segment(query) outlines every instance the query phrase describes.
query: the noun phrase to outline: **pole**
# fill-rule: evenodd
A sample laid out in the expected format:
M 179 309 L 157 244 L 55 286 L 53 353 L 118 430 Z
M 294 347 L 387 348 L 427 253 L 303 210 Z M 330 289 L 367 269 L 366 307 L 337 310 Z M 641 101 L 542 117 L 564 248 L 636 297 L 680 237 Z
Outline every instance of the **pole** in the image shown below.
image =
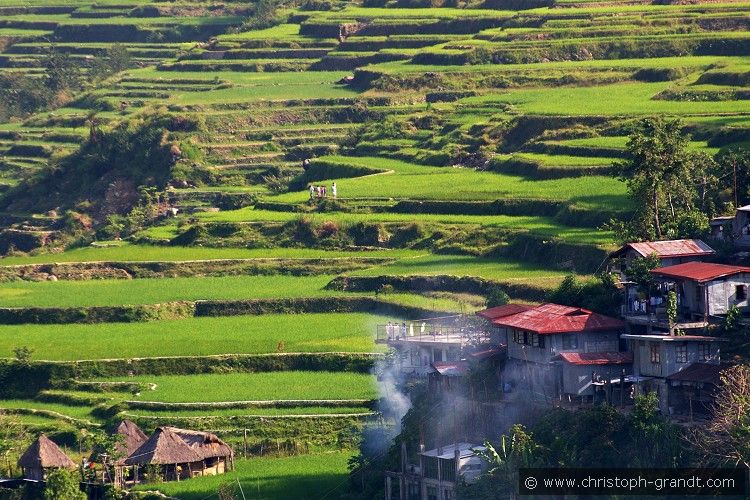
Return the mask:
M 240 490 L 243 500 L 246 500 L 246 498 L 240 482 L 238 477 L 236 477 L 236 480 L 240 489 Z

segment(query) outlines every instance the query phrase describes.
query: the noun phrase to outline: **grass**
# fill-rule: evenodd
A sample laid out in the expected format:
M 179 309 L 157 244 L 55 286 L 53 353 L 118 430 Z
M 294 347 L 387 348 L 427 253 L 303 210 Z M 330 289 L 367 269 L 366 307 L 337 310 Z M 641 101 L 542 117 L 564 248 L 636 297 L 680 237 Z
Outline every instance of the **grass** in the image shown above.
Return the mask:
M 85 406 L 75 406 L 29 400 L 0 400 L 0 412 L 3 409 L 25 409 L 42 410 L 55 412 L 69 417 L 96 422 L 97 420 L 91 413 L 92 408 Z
M 389 319 L 362 313 L 281 315 L 275 314 L 256 316 L 206 317 L 138 323 L 130 323 L 0 326 L 0 357 L 13 357 L 12 348 L 25 345 L 34 350 L 33 359 L 66 360 L 169 356 L 196 356 L 226 354 L 257 354 L 278 352 L 281 342 L 285 352 L 372 352 L 377 350 L 373 339 L 376 324 L 385 322 Z
M 654 96 L 667 89 L 674 84 L 660 82 L 658 83 L 625 83 L 588 87 L 564 87 L 537 89 L 512 90 L 501 94 L 488 94 L 483 96 L 466 98 L 460 101 L 464 104 L 511 104 L 516 111 L 524 114 L 551 115 L 595 115 L 602 116 L 641 115 L 663 114 L 670 115 L 710 115 L 720 113 L 750 113 L 750 101 L 724 101 L 704 102 L 653 100 Z
M 341 372 L 320 372 L 286 371 L 279 372 L 208 374 L 181 376 L 137 376 L 124 379 L 120 378 L 106 379 L 112 381 L 140 382 L 146 384 L 155 384 L 155 389 L 143 391 L 131 399 L 146 401 L 173 402 L 207 402 L 275 400 L 324 399 L 371 399 L 376 397 L 374 378 L 368 374 Z
M 423 256 L 401 259 L 392 264 L 374 267 L 349 273 L 354 276 L 404 275 L 439 275 L 474 276 L 502 282 L 533 283 L 546 283 L 550 285 L 557 284 L 568 272 L 554 270 L 519 261 L 484 258 L 464 255 L 423 255 Z
M 17 265 L 47 263 L 86 262 L 123 262 L 182 261 L 236 259 L 320 259 L 362 257 L 372 257 L 377 258 L 402 256 L 414 253 L 406 250 L 346 251 L 335 251 L 301 248 L 250 249 L 238 248 L 173 247 L 126 244 L 107 247 L 91 247 L 79 248 L 59 253 L 42 254 L 30 256 L 13 256 L 0 259 L 0 265 Z
M 333 277 L 324 275 L 303 277 L 283 276 L 238 276 L 158 279 L 68 281 L 46 282 L 18 282 L 0 283 L 0 303 L 5 307 L 75 307 L 157 303 L 184 300 L 226 300 L 237 299 L 330 296 L 337 293 L 323 289 Z
M 625 184 L 617 179 L 601 176 L 588 176 L 585 183 L 577 178 L 569 178 L 546 180 L 530 180 L 523 177 L 489 172 L 479 172 L 472 169 L 445 167 L 430 167 L 402 161 L 375 157 L 353 157 L 329 156 L 322 159 L 336 163 L 382 169 L 385 173 L 355 178 L 335 179 L 340 198 L 376 198 L 454 200 L 462 201 L 489 200 L 504 198 L 529 199 L 543 199 L 572 202 L 586 207 L 605 209 L 626 209 L 628 205 Z M 270 199 L 286 202 L 304 202 L 309 196 L 307 190 L 270 197 Z
M 162 418 L 166 417 L 185 418 L 221 417 L 264 416 L 296 416 L 369 413 L 373 410 L 366 407 L 332 407 L 307 406 L 303 407 L 273 408 L 231 409 L 187 410 L 175 410 L 171 409 L 163 411 L 153 410 L 128 410 L 127 414 L 142 417 L 157 417 Z
M 239 480 L 246 499 L 283 500 L 293 498 L 302 500 L 307 499 L 319 499 L 329 495 L 336 498 L 347 489 L 348 474 L 347 463 L 353 452 L 348 451 L 336 451 L 332 452 L 279 458 L 262 458 L 240 459 L 236 460 L 236 470 L 226 475 L 201 477 L 179 482 L 137 486 L 138 490 L 150 490 L 157 489 L 167 495 L 185 500 L 202 500 L 214 497 L 219 487 L 224 484 L 235 484 Z

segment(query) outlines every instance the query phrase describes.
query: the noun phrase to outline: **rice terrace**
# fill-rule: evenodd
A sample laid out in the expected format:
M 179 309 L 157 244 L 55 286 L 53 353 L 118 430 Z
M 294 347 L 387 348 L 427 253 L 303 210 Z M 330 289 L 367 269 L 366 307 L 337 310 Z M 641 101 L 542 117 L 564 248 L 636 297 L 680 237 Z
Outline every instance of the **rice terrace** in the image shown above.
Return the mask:
M 739 480 L 727 490 L 700 490 L 707 495 L 748 495 L 750 408 L 750 1 L 743 0 L 0 0 L 0 499 L 333 499 L 442 500 L 584 495 L 586 491 L 524 489 L 522 468 L 591 468 L 701 470 Z M 624 494 L 614 489 L 597 492 L 605 498 Z

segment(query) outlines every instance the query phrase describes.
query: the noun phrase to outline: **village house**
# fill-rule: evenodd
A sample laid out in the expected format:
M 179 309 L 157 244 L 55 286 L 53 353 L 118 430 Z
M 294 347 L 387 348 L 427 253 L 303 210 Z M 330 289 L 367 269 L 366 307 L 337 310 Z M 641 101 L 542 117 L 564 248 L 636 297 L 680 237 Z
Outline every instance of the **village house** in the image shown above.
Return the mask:
M 711 237 L 717 240 L 729 242 L 733 244 L 736 248 L 745 250 L 750 249 L 750 204 L 736 209 L 734 216 L 722 217 L 716 217 L 710 221 Z
M 18 461 L 18 465 L 22 468 L 24 478 L 37 481 L 44 481 L 50 471 L 58 469 L 66 469 L 73 470 L 77 469 L 77 465 L 52 441 L 44 434 L 42 433 L 28 448 L 21 456 Z
M 197 476 L 221 474 L 233 468 L 233 450 L 215 435 L 207 432 L 193 431 L 171 427 L 160 427 L 139 447 L 127 457 L 117 462 L 115 469 L 115 484 L 121 487 L 131 480 L 136 483 L 142 480 L 148 468 L 153 467 L 164 481 L 187 479 Z
M 607 267 L 609 272 L 620 275 L 621 281 L 627 281 L 626 274 L 635 259 L 645 258 L 655 254 L 659 259 L 659 268 L 694 261 L 704 261 L 715 254 L 714 250 L 702 240 L 696 239 L 681 239 L 675 240 L 640 242 L 629 243 L 609 254 Z
M 622 404 L 633 381 L 631 376 L 632 372 L 633 356 L 632 352 L 561 352 L 555 360 L 559 364 L 558 393 L 569 401 L 586 398 L 593 398 L 597 401 L 606 401 L 612 404 Z
M 465 321 L 462 316 L 453 316 L 449 317 L 399 323 L 395 322 L 377 326 L 376 342 L 386 344 L 394 349 L 396 366 L 403 375 L 425 376 L 435 371 L 432 363 L 455 363 L 460 361 L 463 351 L 468 346 L 488 343 L 489 339 L 486 332 Z
M 582 395 L 587 393 L 590 380 L 580 380 L 575 388 L 571 384 L 580 370 L 568 362 L 558 363 L 560 353 L 619 353 L 620 349 L 620 334 L 625 331 L 625 322 L 584 309 L 554 304 L 543 304 L 518 313 L 493 320 L 493 324 L 497 326 L 508 339 L 507 353 L 508 359 L 503 382 L 504 387 L 518 391 L 526 398 L 550 400 L 560 397 L 562 388 L 567 387 L 568 394 Z M 618 370 L 622 369 L 622 358 L 612 354 L 610 363 L 606 357 L 599 356 L 599 370 L 610 370 L 609 365 L 616 365 Z M 562 380 L 568 380 L 567 386 L 563 384 Z
M 476 312 L 476 316 L 483 319 L 482 326 L 488 333 L 491 339 L 492 343 L 500 345 L 507 345 L 508 341 L 506 329 L 494 324 L 495 320 L 529 310 L 534 306 L 521 304 L 509 303 L 510 304 L 501 305 Z
M 402 445 L 401 456 L 401 466 L 399 472 L 385 471 L 385 500 L 456 500 L 455 488 L 458 481 L 473 483 L 486 469 L 486 463 L 474 452 L 487 449 L 485 447 L 464 442 L 461 442 L 427 451 L 421 451 L 418 455 L 418 464 L 408 464 L 405 445 Z
M 460 360 L 452 362 L 433 362 L 431 366 L 432 370 L 428 375 L 428 390 L 440 393 L 468 394 L 472 399 L 479 397 L 486 400 L 501 384 L 501 374 L 504 367 L 506 356 L 506 346 L 490 344 L 467 349 Z M 480 374 L 481 385 L 477 388 L 469 383 L 468 377 L 471 372 Z
M 750 267 L 698 262 L 690 262 L 651 270 L 657 284 L 651 291 L 644 307 L 637 307 L 633 304 L 626 306 L 625 319 L 632 326 L 650 332 L 672 332 L 679 330 L 698 333 L 711 323 L 718 321 L 733 307 L 737 307 L 745 313 L 748 309 L 748 287 L 750 283 Z M 669 318 L 667 308 L 669 292 L 674 292 L 677 300 L 677 309 L 675 318 Z
M 670 384 L 670 380 L 674 382 L 682 380 L 689 381 L 687 377 L 673 377 L 678 373 L 689 368 L 693 364 L 698 363 L 719 366 L 720 362 L 720 343 L 726 339 L 701 335 L 652 335 L 626 334 L 621 337 L 627 341 L 633 354 L 633 374 L 637 381 L 637 393 L 656 392 L 661 410 L 665 415 L 671 415 L 675 413 L 675 407 L 669 402 L 677 400 L 677 393 L 670 394 L 670 387 L 681 384 Z M 688 375 L 697 368 L 690 368 Z

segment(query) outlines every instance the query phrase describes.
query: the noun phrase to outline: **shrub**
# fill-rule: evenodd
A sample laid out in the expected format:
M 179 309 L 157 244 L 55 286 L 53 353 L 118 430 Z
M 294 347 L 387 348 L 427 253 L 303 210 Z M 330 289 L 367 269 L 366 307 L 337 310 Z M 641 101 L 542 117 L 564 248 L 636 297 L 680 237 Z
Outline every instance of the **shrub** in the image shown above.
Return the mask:
M 317 229 L 316 233 L 318 238 L 328 238 L 336 236 L 339 232 L 340 228 L 338 223 L 331 220 L 327 220 L 320 225 Z
M 86 500 L 87 495 L 80 490 L 77 472 L 74 472 L 63 469 L 58 469 L 49 473 L 46 480 L 46 484 L 44 492 L 44 496 L 45 500 Z
M 495 307 L 507 304 L 510 302 L 510 298 L 506 292 L 499 287 L 493 287 L 487 295 L 486 303 L 486 307 L 489 308 Z

